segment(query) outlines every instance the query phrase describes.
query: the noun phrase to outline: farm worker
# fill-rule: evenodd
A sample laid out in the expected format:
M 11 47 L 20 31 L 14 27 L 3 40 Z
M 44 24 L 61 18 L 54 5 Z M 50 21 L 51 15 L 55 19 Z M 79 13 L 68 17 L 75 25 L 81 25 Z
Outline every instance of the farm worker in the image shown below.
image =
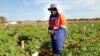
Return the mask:
M 47 9 L 51 12 L 51 14 L 49 18 L 49 22 L 48 33 L 50 34 L 52 46 L 54 56 L 58 56 L 58 54 L 61 50 L 62 49 L 64 40 L 66 36 L 66 20 L 64 16 L 58 12 L 57 5 L 55 4 L 51 4 L 50 8 Z

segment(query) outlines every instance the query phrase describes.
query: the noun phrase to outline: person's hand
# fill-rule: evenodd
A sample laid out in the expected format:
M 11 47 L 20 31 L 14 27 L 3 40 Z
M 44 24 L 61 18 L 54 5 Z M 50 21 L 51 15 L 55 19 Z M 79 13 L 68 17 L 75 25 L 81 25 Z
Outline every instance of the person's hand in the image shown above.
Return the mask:
M 51 34 L 51 30 L 48 30 L 48 34 Z
M 54 34 L 54 31 L 53 30 L 49 30 L 48 33 L 50 34 Z

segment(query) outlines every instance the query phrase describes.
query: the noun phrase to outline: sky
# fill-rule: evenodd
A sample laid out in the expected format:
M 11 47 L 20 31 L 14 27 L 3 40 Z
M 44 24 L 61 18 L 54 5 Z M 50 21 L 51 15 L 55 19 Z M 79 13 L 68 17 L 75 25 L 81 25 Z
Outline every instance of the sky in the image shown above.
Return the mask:
M 66 18 L 72 18 L 70 19 L 75 18 L 91 18 L 100 17 L 100 0 L 0 0 L 0 16 L 2 16 L 6 17 L 8 21 L 18 21 L 22 20 L 20 21 L 29 20 L 48 20 L 50 13 L 47 9 L 50 7 L 50 4 L 57 4 L 58 11 L 63 14 Z

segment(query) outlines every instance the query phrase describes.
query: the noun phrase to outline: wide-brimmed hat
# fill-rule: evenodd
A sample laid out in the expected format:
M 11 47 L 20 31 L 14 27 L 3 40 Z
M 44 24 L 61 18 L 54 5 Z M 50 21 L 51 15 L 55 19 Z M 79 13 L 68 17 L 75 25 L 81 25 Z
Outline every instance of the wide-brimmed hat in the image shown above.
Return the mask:
M 49 12 L 51 10 L 57 10 L 57 5 L 56 4 L 51 4 L 49 9 L 48 7 Z

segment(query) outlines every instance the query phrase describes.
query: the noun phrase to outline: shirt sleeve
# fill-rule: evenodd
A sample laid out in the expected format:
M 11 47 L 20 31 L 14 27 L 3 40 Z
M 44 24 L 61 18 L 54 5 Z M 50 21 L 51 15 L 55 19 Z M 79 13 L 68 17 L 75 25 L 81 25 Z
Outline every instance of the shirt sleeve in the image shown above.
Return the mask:
M 49 23 L 48 30 L 52 30 L 50 24 L 50 20 L 51 14 L 49 18 L 49 22 L 48 25 Z
M 50 26 L 48 26 L 48 30 L 52 30 Z
M 60 25 L 66 25 L 66 17 L 65 19 L 64 15 L 60 14 Z

